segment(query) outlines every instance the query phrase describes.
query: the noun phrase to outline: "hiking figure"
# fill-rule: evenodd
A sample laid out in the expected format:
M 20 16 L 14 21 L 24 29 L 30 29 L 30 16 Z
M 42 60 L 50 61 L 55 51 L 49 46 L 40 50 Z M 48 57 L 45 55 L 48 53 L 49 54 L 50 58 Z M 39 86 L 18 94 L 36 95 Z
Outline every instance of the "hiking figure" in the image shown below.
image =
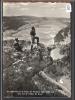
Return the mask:
M 48 56 L 51 55 L 51 50 L 53 50 L 49 47 L 47 47 Z
M 39 37 L 36 36 L 36 34 L 35 27 L 33 26 L 30 33 L 32 42 L 33 45 L 35 42 L 35 38 L 37 41 L 37 45 L 39 42 Z
M 19 45 L 19 41 L 18 38 L 15 38 L 14 46 L 15 50 L 20 51 L 21 53 L 22 49 L 22 48 L 20 44 Z
M 51 54 L 52 48 L 48 47 L 47 48 L 47 66 L 54 64 L 53 63 L 53 57 L 52 59 Z

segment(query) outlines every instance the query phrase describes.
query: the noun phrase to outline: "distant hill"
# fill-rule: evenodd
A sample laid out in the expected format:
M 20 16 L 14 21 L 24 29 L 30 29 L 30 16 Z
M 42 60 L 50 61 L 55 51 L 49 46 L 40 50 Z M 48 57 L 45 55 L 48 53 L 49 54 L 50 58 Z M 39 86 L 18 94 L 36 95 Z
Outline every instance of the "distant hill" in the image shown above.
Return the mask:
M 5 40 L 10 39 L 17 37 L 20 39 L 29 40 L 31 40 L 30 35 L 30 31 L 32 26 L 35 26 L 36 31 L 36 35 L 40 38 L 40 41 L 41 43 L 45 43 L 47 45 L 53 44 L 54 38 L 59 31 L 60 30 L 63 28 L 68 26 L 70 22 L 70 19 L 68 18 L 59 18 L 53 17 L 55 18 L 51 17 L 42 17 L 26 16 L 6 16 L 4 17 L 3 18 L 3 36 Z
M 68 24 L 68 21 L 70 19 L 66 18 L 54 18 L 46 17 L 42 17 L 28 16 L 4 16 L 3 19 L 3 31 L 11 29 L 16 30 L 23 25 L 34 23 L 36 24 L 37 22 L 46 21 L 48 20 L 52 23 L 50 20 L 52 20 L 54 23 L 55 20 L 60 21 L 63 23 L 67 22 L 66 24 Z

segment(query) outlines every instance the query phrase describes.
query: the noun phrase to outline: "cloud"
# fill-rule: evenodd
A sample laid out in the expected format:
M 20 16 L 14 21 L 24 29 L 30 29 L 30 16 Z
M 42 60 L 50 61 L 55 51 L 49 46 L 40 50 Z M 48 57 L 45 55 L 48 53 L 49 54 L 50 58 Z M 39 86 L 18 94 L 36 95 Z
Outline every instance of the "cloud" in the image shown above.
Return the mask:
M 66 12 L 66 9 L 65 11 L 67 3 L 49 3 L 51 2 L 47 3 L 40 2 L 36 3 L 32 3 L 28 2 L 29 3 L 3 3 L 3 16 L 27 16 L 25 15 L 30 16 L 45 17 L 68 17 L 69 18 L 70 17 L 70 13 L 68 12 Z

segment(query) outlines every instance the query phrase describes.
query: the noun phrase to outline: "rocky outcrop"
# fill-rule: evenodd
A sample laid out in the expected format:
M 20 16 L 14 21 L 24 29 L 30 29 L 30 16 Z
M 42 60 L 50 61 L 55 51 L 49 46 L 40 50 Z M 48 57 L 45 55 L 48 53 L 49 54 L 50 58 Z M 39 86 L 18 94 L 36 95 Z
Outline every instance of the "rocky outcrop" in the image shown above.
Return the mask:
M 34 90 L 35 91 L 45 91 L 43 90 L 53 91 L 51 90 L 56 91 L 56 90 L 60 91 L 61 89 L 59 88 L 55 85 L 54 84 L 45 82 L 46 81 L 42 79 L 39 74 L 42 71 L 46 73 L 46 74 L 50 76 L 50 78 L 54 79 L 54 81 L 57 81 L 58 78 L 66 74 L 67 71 L 68 73 L 69 71 L 69 74 L 66 75 L 70 75 L 70 72 L 71 70 L 66 70 L 66 72 L 65 72 L 64 71 L 65 68 L 69 69 L 70 67 L 70 65 L 69 60 L 66 59 L 69 55 L 69 53 L 66 54 L 64 58 L 56 60 L 52 60 L 54 59 L 50 56 L 50 52 L 55 48 L 57 47 L 55 47 L 50 49 L 50 47 L 45 48 L 44 44 L 41 44 L 41 43 L 37 46 L 38 45 L 34 45 L 32 52 L 30 48 L 31 46 L 31 42 L 29 41 L 20 40 L 21 45 L 22 43 L 23 48 L 23 52 L 19 52 L 15 51 L 12 45 L 13 45 L 13 40 L 10 41 L 12 42 L 6 41 L 5 40 L 3 45 L 4 47 L 3 53 L 4 59 L 3 63 L 4 65 L 3 71 L 4 75 L 4 88 L 5 86 L 4 91 L 5 91 L 4 94 L 7 95 L 17 96 L 18 94 L 15 93 L 15 94 L 6 93 L 7 90 L 12 91 L 10 90 L 24 91 L 22 90 L 30 91 Z M 43 94 L 50 96 L 66 96 L 68 95 L 61 93 L 64 92 L 63 89 L 60 93 L 58 92 L 58 95 L 56 92 L 50 93 L 44 93 L 41 95 L 45 95 Z M 60 53 L 62 54 L 63 51 L 63 53 L 67 52 L 67 50 L 70 52 L 70 45 L 68 45 L 68 48 L 65 48 L 65 52 L 64 49 L 65 45 L 62 49 Z M 64 60 L 65 58 L 65 61 Z
M 57 34 L 54 39 L 55 42 L 59 42 L 64 41 L 65 38 L 69 36 L 67 35 L 70 35 L 70 25 L 68 25 L 68 26 L 60 30 Z

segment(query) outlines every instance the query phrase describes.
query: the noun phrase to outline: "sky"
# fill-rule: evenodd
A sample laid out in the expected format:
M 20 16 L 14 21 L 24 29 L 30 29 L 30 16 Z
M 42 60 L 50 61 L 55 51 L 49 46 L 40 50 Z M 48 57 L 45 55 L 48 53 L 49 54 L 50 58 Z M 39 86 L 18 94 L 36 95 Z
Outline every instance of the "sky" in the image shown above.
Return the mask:
M 60 17 L 69 18 L 70 16 L 70 12 L 66 10 L 68 4 L 69 5 L 71 4 L 67 3 L 49 3 L 51 2 L 47 3 L 40 2 L 36 3 L 32 3 L 28 2 L 29 3 L 24 3 L 20 2 L 22 3 L 3 3 L 3 16 L 30 16 L 45 17 Z

